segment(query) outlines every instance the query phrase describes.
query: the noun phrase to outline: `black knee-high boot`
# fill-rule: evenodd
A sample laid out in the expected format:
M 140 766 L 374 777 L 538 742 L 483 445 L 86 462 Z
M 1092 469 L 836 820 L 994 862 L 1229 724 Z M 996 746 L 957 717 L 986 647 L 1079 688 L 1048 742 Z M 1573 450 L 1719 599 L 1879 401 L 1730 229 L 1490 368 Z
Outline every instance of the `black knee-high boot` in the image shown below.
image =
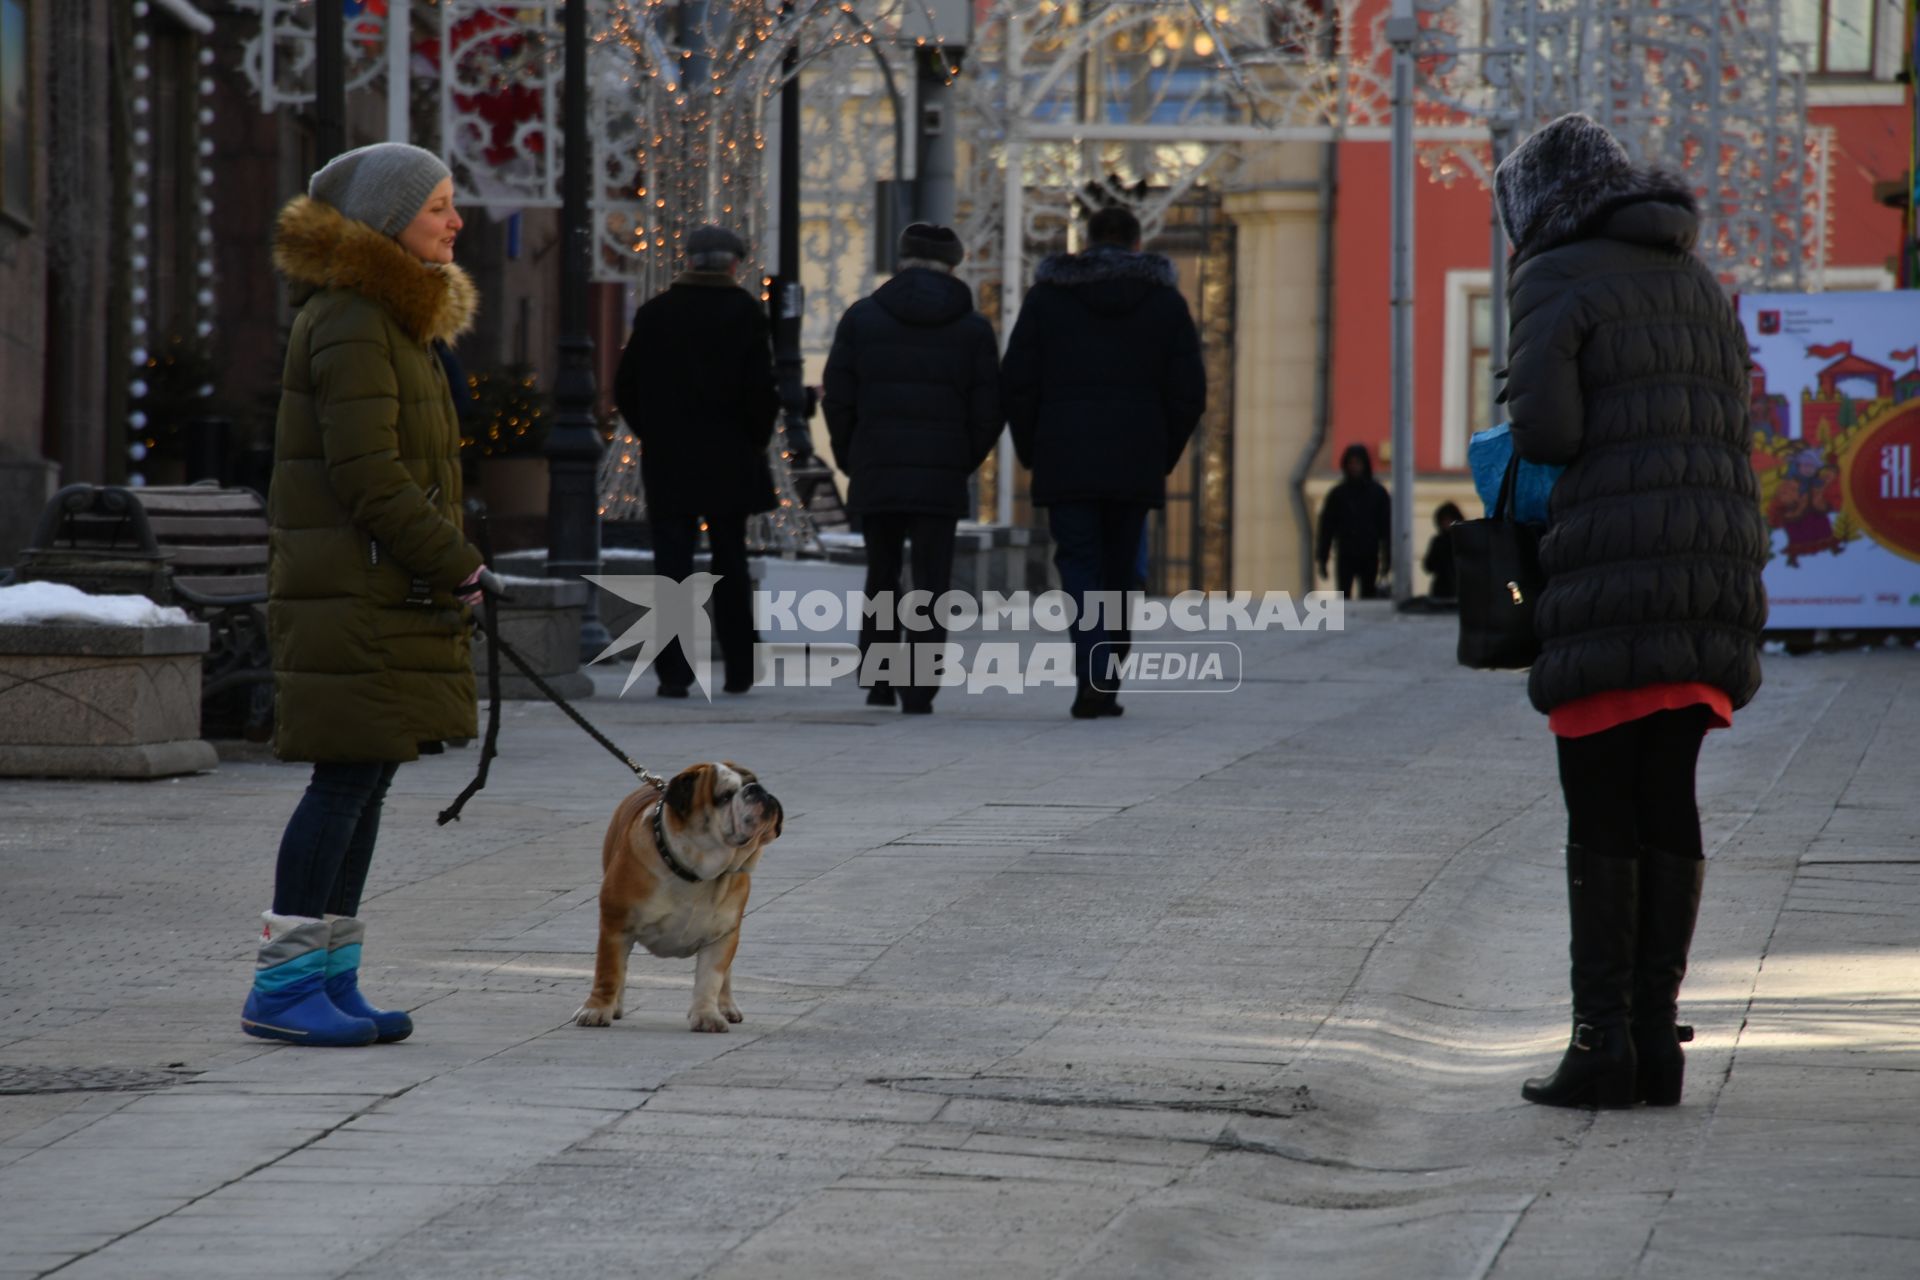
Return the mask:
M 1635 1046 L 1630 1032 L 1638 908 L 1637 864 L 1635 858 L 1608 856 L 1571 843 L 1567 848 L 1574 1017 L 1573 1038 L 1557 1070 L 1550 1077 L 1530 1079 L 1523 1085 L 1523 1097 L 1530 1102 L 1565 1107 L 1631 1107 L 1635 1102 L 1636 1072 Z
M 1675 1106 L 1681 1099 L 1685 1064 L 1682 1043 L 1692 1040 L 1692 1027 L 1677 1025 L 1677 997 L 1685 974 L 1703 887 L 1705 863 L 1701 858 L 1679 857 L 1643 846 L 1639 867 L 1639 910 L 1632 1021 L 1638 1078 L 1636 1098 L 1655 1106 Z

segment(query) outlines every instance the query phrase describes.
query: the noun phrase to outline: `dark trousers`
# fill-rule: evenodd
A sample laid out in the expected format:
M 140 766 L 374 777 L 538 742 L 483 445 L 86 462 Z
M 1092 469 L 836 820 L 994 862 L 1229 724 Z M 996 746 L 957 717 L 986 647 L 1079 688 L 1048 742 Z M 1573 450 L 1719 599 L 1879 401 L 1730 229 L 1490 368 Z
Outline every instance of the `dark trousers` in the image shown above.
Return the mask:
M 891 593 L 896 614 L 894 627 L 881 629 L 871 617 L 862 620 L 859 643 L 863 667 L 869 650 L 876 644 L 891 644 L 903 638 L 908 645 L 938 645 L 947 634 L 934 615 L 933 605 L 951 586 L 957 520 L 953 517 L 902 513 L 867 513 L 860 518 L 868 560 L 865 591 L 869 599 Z M 909 540 L 913 590 L 931 593 L 927 611 L 930 628 L 918 631 L 901 625 L 897 616 L 900 599 L 900 578 Z M 938 686 L 907 688 L 908 680 L 896 681 L 902 701 L 908 705 L 930 705 Z M 912 664 L 912 649 L 904 650 L 900 663 Z M 910 664 L 895 668 L 909 672 L 916 669 Z
M 318 918 L 327 913 L 350 916 L 357 913 L 376 842 L 384 798 L 399 766 L 393 763 L 317 763 L 313 775 L 284 832 L 277 860 L 273 909 L 275 914 Z
M 1658 712 L 1591 736 L 1557 739 L 1560 777 L 1569 819 L 1569 842 L 1607 856 L 1636 857 L 1643 846 L 1676 857 L 1698 859 L 1704 855 L 1695 792 L 1696 766 L 1710 713 L 1699 706 Z
M 1106 692 L 1117 688 L 1117 676 L 1095 668 L 1096 658 L 1103 669 L 1115 653 L 1112 645 L 1095 650 L 1103 642 L 1118 639 L 1127 633 L 1109 634 L 1104 613 L 1094 629 L 1083 628 L 1089 592 L 1123 593 L 1132 591 L 1148 507 L 1134 503 L 1096 502 L 1056 503 L 1048 508 L 1049 529 L 1054 543 L 1054 560 L 1064 590 L 1073 597 L 1081 615 L 1076 620 L 1072 634 L 1075 650 L 1077 679 L 1081 687 L 1095 686 Z
M 1370 599 L 1378 597 L 1379 561 L 1377 556 L 1351 555 L 1342 553 L 1336 556 L 1336 580 L 1339 592 L 1343 597 L 1353 595 L 1352 589 L 1357 582 L 1359 598 Z
M 725 684 L 738 687 L 751 684 L 755 677 L 754 648 L 757 637 L 753 626 L 752 591 L 746 548 L 746 516 L 742 515 L 707 516 L 707 535 L 711 556 L 711 571 L 720 577 L 712 597 L 714 624 L 723 658 Z M 650 516 L 657 574 L 682 581 L 691 575 L 700 532 L 700 516 L 657 512 Z M 687 687 L 695 682 L 689 658 L 677 640 L 665 645 L 654 664 L 660 684 Z

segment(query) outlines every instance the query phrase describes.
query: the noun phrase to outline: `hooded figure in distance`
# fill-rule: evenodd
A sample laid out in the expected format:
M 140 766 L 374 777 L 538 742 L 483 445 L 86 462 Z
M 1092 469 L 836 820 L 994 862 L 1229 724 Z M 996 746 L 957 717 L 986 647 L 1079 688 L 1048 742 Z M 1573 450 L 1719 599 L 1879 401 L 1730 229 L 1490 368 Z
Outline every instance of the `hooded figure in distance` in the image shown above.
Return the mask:
M 850 478 L 848 510 L 860 523 L 868 553 L 867 595 L 898 594 L 904 546 L 910 541 L 913 586 L 937 600 L 951 585 L 956 522 L 971 514 L 968 480 L 991 450 L 1001 428 L 998 345 L 990 323 L 974 309 L 970 288 L 952 274 L 963 259 L 962 242 L 948 227 L 916 222 L 900 237 L 897 273 L 871 295 L 853 304 L 839 322 L 824 373 L 823 407 L 836 460 Z M 937 645 L 945 639 L 940 625 L 909 626 L 908 649 L 892 648 L 900 625 L 882 630 L 870 616 L 861 627 L 862 676 L 870 705 L 893 705 L 897 694 L 903 713 L 930 713 L 937 685 L 912 680 L 916 645 Z M 896 665 L 890 674 L 877 671 L 884 658 Z

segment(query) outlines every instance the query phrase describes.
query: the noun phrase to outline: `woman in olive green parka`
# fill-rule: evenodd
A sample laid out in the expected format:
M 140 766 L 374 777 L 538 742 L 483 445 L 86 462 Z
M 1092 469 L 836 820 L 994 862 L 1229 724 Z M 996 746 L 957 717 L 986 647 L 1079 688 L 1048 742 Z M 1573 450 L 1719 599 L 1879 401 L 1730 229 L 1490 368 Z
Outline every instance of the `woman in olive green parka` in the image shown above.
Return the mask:
M 345 1045 L 402 1039 L 412 1030 L 408 1014 L 373 1009 L 357 991 L 362 926 L 355 916 L 375 844 L 384 797 L 398 767 L 444 739 L 475 736 L 476 708 L 465 613 L 485 569 L 462 533 L 458 424 L 440 348 L 467 330 L 477 293 L 451 256 L 460 225 L 447 166 L 424 150 L 390 142 L 346 153 L 325 166 L 279 216 L 273 254 L 298 307 L 285 362 L 269 506 L 271 533 L 268 621 L 276 685 L 276 753 L 284 760 L 313 763 L 313 776 L 281 840 L 274 895 L 242 1024 L 248 1034 L 310 1045 Z

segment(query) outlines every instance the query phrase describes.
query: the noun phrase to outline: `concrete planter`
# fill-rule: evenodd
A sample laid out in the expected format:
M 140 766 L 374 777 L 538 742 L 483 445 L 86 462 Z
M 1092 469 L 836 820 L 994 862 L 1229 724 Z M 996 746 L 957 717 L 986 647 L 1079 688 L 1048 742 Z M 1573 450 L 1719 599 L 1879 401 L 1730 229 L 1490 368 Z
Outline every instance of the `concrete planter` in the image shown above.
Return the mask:
M 215 768 L 215 748 L 200 738 L 202 656 L 209 646 L 208 628 L 201 623 L 148 627 L 48 623 L 0 625 L 0 776 L 155 778 Z
M 498 614 L 502 638 L 520 654 L 555 691 L 570 699 L 589 697 L 593 692 L 593 680 L 579 668 L 579 643 L 581 618 L 589 587 L 584 581 L 520 577 L 507 579 L 508 598 L 499 602 Z M 501 696 L 515 700 L 537 699 L 544 696 L 510 661 L 502 660 Z M 482 699 L 486 696 L 487 656 L 485 641 L 477 636 L 472 645 L 472 657 Z

